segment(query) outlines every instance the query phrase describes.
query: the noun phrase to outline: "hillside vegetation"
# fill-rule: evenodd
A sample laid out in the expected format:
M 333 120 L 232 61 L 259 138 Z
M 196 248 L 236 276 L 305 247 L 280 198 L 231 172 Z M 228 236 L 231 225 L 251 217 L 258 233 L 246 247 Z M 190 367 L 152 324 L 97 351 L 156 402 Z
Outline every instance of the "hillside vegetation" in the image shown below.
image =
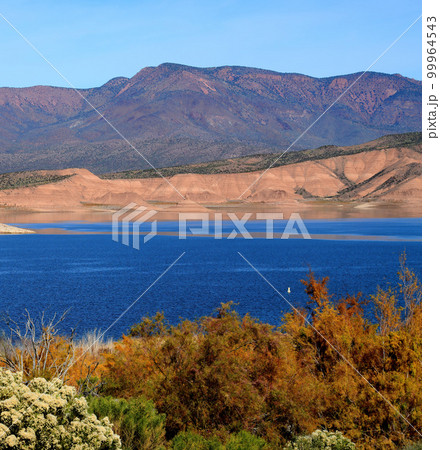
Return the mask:
M 290 151 L 285 153 L 257 154 L 244 157 L 213 161 L 204 163 L 160 168 L 158 172 L 167 178 L 179 174 L 210 174 L 254 172 L 267 169 L 269 166 L 276 167 L 303 162 L 325 159 L 334 157 L 397 147 L 407 147 L 421 151 L 422 135 L 419 131 L 409 133 L 388 135 L 361 145 L 342 147 L 332 145 L 324 146 L 314 149 L 298 151 Z M 104 179 L 129 179 L 152 178 L 160 177 L 159 173 L 153 169 L 134 170 L 103 174 L 99 176 Z
M 0 190 L 15 189 L 26 187 L 38 186 L 41 185 L 54 183 L 63 180 L 72 176 L 73 175 L 58 175 L 53 173 L 49 173 L 44 171 L 22 171 L 20 172 L 16 172 L 0 174 Z

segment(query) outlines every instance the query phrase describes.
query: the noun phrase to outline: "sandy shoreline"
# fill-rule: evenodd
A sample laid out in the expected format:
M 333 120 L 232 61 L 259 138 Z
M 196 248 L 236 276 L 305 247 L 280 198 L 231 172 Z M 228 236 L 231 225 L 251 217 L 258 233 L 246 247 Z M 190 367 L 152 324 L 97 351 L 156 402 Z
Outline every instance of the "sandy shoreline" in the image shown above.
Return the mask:
M 160 221 L 178 221 L 180 213 L 208 213 L 210 221 L 219 218 L 218 214 L 222 214 L 222 220 L 229 220 L 228 213 L 232 213 L 240 217 L 247 212 L 251 214 L 250 220 L 256 220 L 256 213 L 282 213 L 284 219 L 288 219 L 292 213 L 299 213 L 303 219 L 354 219 L 377 218 L 411 218 L 421 217 L 422 213 L 420 202 L 362 202 L 358 201 L 348 202 L 321 201 L 316 201 L 289 203 L 231 203 L 182 205 L 178 203 L 170 205 L 150 205 L 149 209 L 153 209 L 158 212 L 150 219 Z M 111 222 L 113 214 L 118 211 L 120 207 L 101 206 L 86 207 L 71 209 L 44 209 L 34 210 L 22 208 L 0 207 L 0 223 L 24 224 L 30 223 L 88 222 L 92 223 L 103 222 Z
M 332 240 L 345 241 L 349 240 L 364 241 L 381 241 L 404 242 L 422 242 L 422 239 L 417 237 L 413 238 L 401 238 L 392 236 L 364 235 L 360 235 L 324 234 L 310 234 L 310 239 L 317 240 Z M 77 231 L 60 228 L 42 228 L 34 230 L 34 234 L 49 235 L 109 235 L 113 234 L 109 231 Z M 248 232 L 252 239 L 267 239 L 266 234 L 262 232 L 254 232 L 250 231 Z M 193 234 L 189 233 L 186 238 L 213 238 L 215 234 Z M 158 231 L 157 236 L 171 236 L 178 237 L 180 233 L 173 231 Z M 304 235 L 298 234 L 296 235 L 291 235 L 286 239 L 304 239 Z M 281 239 L 282 233 L 275 233 L 273 235 L 273 239 Z M 222 233 L 222 239 L 227 239 L 229 233 Z M 244 239 L 244 235 L 239 234 L 235 237 L 239 239 Z M 147 232 L 141 232 L 138 234 L 142 236 L 147 234 Z M 133 233 L 129 233 L 131 237 Z
M 0 234 L 31 234 L 35 233 L 35 231 L 21 228 L 1 223 L 0 224 Z

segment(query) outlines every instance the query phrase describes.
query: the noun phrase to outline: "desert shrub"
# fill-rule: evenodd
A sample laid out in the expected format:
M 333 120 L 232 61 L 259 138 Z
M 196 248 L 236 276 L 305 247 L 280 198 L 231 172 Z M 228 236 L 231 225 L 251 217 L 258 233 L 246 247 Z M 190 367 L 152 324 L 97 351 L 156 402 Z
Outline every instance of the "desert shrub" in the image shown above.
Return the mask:
M 333 300 L 327 290 L 327 279 L 317 280 L 311 273 L 304 283 L 311 300 L 311 324 L 304 321 L 304 316 L 295 311 L 285 317 L 284 329 L 291 337 L 293 346 L 304 367 L 309 367 L 311 378 L 307 381 L 311 383 L 318 393 L 319 427 L 340 430 L 346 437 L 366 448 L 400 448 L 409 440 L 419 440 L 421 429 L 422 318 L 421 287 L 416 276 L 405 267 L 405 260 L 403 256 L 398 285 L 385 291 L 380 289 L 370 298 L 376 309 L 376 324 L 369 321 L 364 315 L 360 295 L 348 296 L 337 301 Z M 294 429 L 294 435 L 303 434 Z
M 171 448 L 174 450 L 259 450 L 269 448 L 266 442 L 262 439 L 246 431 L 242 431 L 228 435 L 224 444 L 217 438 L 215 437 L 208 438 L 192 431 L 188 431 L 186 432 L 181 432 L 171 441 Z
M 123 448 L 135 450 L 159 449 L 164 448 L 165 442 L 165 414 L 158 414 L 152 401 L 148 401 L 142 398 L 138 398 L 126 400 L 109 397 L 91 397 L 89 400 L 89 411 L 94 414 L 99 418 L 108 417 L 113 424 L 114 431 L 120 436 Z
M 88 413 L 88 406 L 84 397 L 78 397 L 75 388 L 64 385 L 57 379 L 50 381 L 41 378 L 36 378 L 25 384 L 21 373 L 14 373 L 8 370 L 0 368 L 0 448 L 9 449 L 67 449 L 97 449 L 108 450 L 121 448 L 120 439 L 112 430 L 110 422 L 107 418 L 100 420 L 94 415 Z
M 153 318 L 145 317 L 140 323 L 133 325 L 129 331 L 129 336 L 134 337 L 139 337 L 146 338 L 154 336 L 165 335 L 170 331 L 170 326 L 165 317 L 163 312 L 158 312 Z
M 409 441 L 418 441 L 421 428 L 421 397 L 422 317 L 421 288 L 416 276 L 407 268 L 403 256 L 398 285 L 385 291 L 379 289 L 370 301 L 376 312 L 376 323 L 372 323 L 364 314 L 363 300 L 360 294 L 336 298 L 329 293 L 326 278 L 318 280 L 311 272 L 303 284 L 310 299 L 309 310 L 295 310 L 285 315 L 282 328 L 274 328 L 248 316 L 240 317 L 228 304 L 221 306 L 216 315 L 169 326 L 162 315 L 145 319 L 107 353 L 102 371 L 107 393 L 119 397 L 144 396 L 153 400 L 158 410 L 167 414 L 166 433 L 168 440 L 186 430 L 222 436 L 222 442 L 227 442 L 226 436 L 244 429 L 261 437 L 272 446 L 280 448 L 295 436 L 307 435 L 319 428 L 339 430 L 350 440 L 364 448 L 400 448 Z
M 352 450 L 356 448 L 354 444 L 350 440 L 346 438 L 339 432 L 331 432 L 324 430 L 316 430 L 310 435 L 298 437 L 292 444 L 285 448 L 296 450 Z
M 103 360 L 102 354 L 112 349 L 112 341 L 103 341 L 103 334 L 96 330 L 88 333 L 78 342 L 73 329 L 69 337 L 59 334 L 59 326 L 66 318 L 68 311 L 64 312 L 59 318 L 56 314 L 47 318 L 43 311 L 38 318 L 31 317 L 30 313 L 26 310 L 22 321 L 16 321 L 6 314 L 2 315 L 3 328 L 0 332 L 0 367 L 8 368 L 14 372 L 22 372 L 25 382 L 35 378 L 44 378 L 48 380 L 56 378 L 67 384 L 75 386 L 80 394 L 84 396 L 98 393 L 102 383 L 100 377 L 100 370 Z
M 203 436 L 197 433 L 189 431 L 181 432 L 175 436 L 171 442 L 171 448 L 174 450 L 223 450 L 225 446 L 222 446 L 221 442 L 215 438 L 210 439 Z
M 174 450 L 222 450 L 225 448 L 218 439 L 214 438 L 207 438 L 197 433 L 190 431 L 183 431 L 176 435 L 171 442 L 171 448 Z
M 410 443 L 404 446 L 403 449 L 404 450 L 422 450 L 422 441 L 420 441 L 418 442 Z
M 41 377 L 48 379 L 57 378 L 64 381 L 67 373 L 75 358 L 73 338 L 74 333 L 67 337 L 58 335 L 58 328 L 65 319 L 67 312 L 63 313 L 58 319 L 56 314 L 51 318 L 47 319 L 43 312 L 38 319 L 31 317 L 27 309 L 22 321 L 18 322 L 7 315 L 3 315 L 2 320 L 3 324 L 2 337 L 0 341 L 0 365 L 8 368 L 15 372 L 21 372 L 26 380 Z
M 314 423 L 312 402 L 315 395 L 303 381 L 307 377 L 296 363 L 292 350 L 283 346 L 282 342 L 285 338 L 281 333 L 275 332 L 272 326 L 260 323 L 248 316 L 242 317 L 230 309 L 230 305 L 223 305 L 215 317 L 206 317 L 197 322 L 185 321 L 174 327 L 169 327 L 158 334 L 149 331 L 159 329 L 149 319 L 145 319 L 146 327 L 136 327 L 136 330 L 149 330 L 140 337 L 125 336 L 121 342 L 115 344 L 115 351 L 107 356 L 105 388 L 110 395 L 121 397 L 144 396 L 153 400 L 159 411 L 167 413 L 167 437 L 171 439 L 181 431 L 192 429 L 199 431 L 207 430 L 228 434 L 244 429 L 275 440 L 279 440 L 285 423 L 301 422 L 300 430 Z M 286 393 L 286 386 L 295 379 L 295 390 Z M 309 404 L 308 413 L 303 413 Z
M 246 431 L 242 431 L 238 433 L 231 435 L 226 444 L 226 450 L 256 450 L 265 449 L 269 448 L 267 444 L 263 439 L 252 434 Z

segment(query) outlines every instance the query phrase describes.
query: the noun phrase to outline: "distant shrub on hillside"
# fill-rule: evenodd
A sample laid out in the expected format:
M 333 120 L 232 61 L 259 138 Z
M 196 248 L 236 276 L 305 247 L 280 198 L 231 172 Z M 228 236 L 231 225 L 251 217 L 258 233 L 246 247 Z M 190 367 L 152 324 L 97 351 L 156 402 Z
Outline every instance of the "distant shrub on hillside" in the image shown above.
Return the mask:
M 63 449 L 117 450 L 121 448 L 120 439 L 112 430 L 111 425 L 108 419 L 98 420 L 95 415 L 88 413 L 88 406 L 85 398 L 77 396 L 76 390 L 72 387 L 64 385 L 57 379 L 50 381 L 40 378 L 35 378 L 25 385 L 21 373 L 14 373 L 0 367 L 0 449 Z
M 73 175 L 59 175 L 48 173 L 44 171 L 26 171 L 22 172 L 7 173 L 0 174 L 0 190 L 14 189 L 47 184 L 58 182 L 71 177 Z

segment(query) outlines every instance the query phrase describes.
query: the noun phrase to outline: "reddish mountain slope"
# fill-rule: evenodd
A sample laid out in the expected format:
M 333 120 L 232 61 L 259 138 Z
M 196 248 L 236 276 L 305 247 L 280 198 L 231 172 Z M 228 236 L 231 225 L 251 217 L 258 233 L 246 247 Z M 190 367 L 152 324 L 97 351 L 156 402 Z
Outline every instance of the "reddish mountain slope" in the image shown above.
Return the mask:
M 92 104 L 155 165 L 162 166 L 198 162 L 235 156 L 277 151 L 286 147 L 357 79 L 360 74 L 319 79 L 297 74 L 285 74 L 243 67 L 197 68 L 173 64 L 163 64 L 157 67 L 144 68 L 132 78 L 115 78 L 101 87 L 81 90 L 81 94 Z M 147 163 L 123 142 L 114 130 L 72 89 L 37 86 L 28 88 L 0 88 L 0 164 L 2 171 L 79 166 L 98 172 L 148 167 Z M 400 76 L 369 72 L 365 74 L 335 106 L 298 143 L 297 148 L 315 147 L 324 144 L 353 145 L 385 134 L 421 130 L 421 82 Z

